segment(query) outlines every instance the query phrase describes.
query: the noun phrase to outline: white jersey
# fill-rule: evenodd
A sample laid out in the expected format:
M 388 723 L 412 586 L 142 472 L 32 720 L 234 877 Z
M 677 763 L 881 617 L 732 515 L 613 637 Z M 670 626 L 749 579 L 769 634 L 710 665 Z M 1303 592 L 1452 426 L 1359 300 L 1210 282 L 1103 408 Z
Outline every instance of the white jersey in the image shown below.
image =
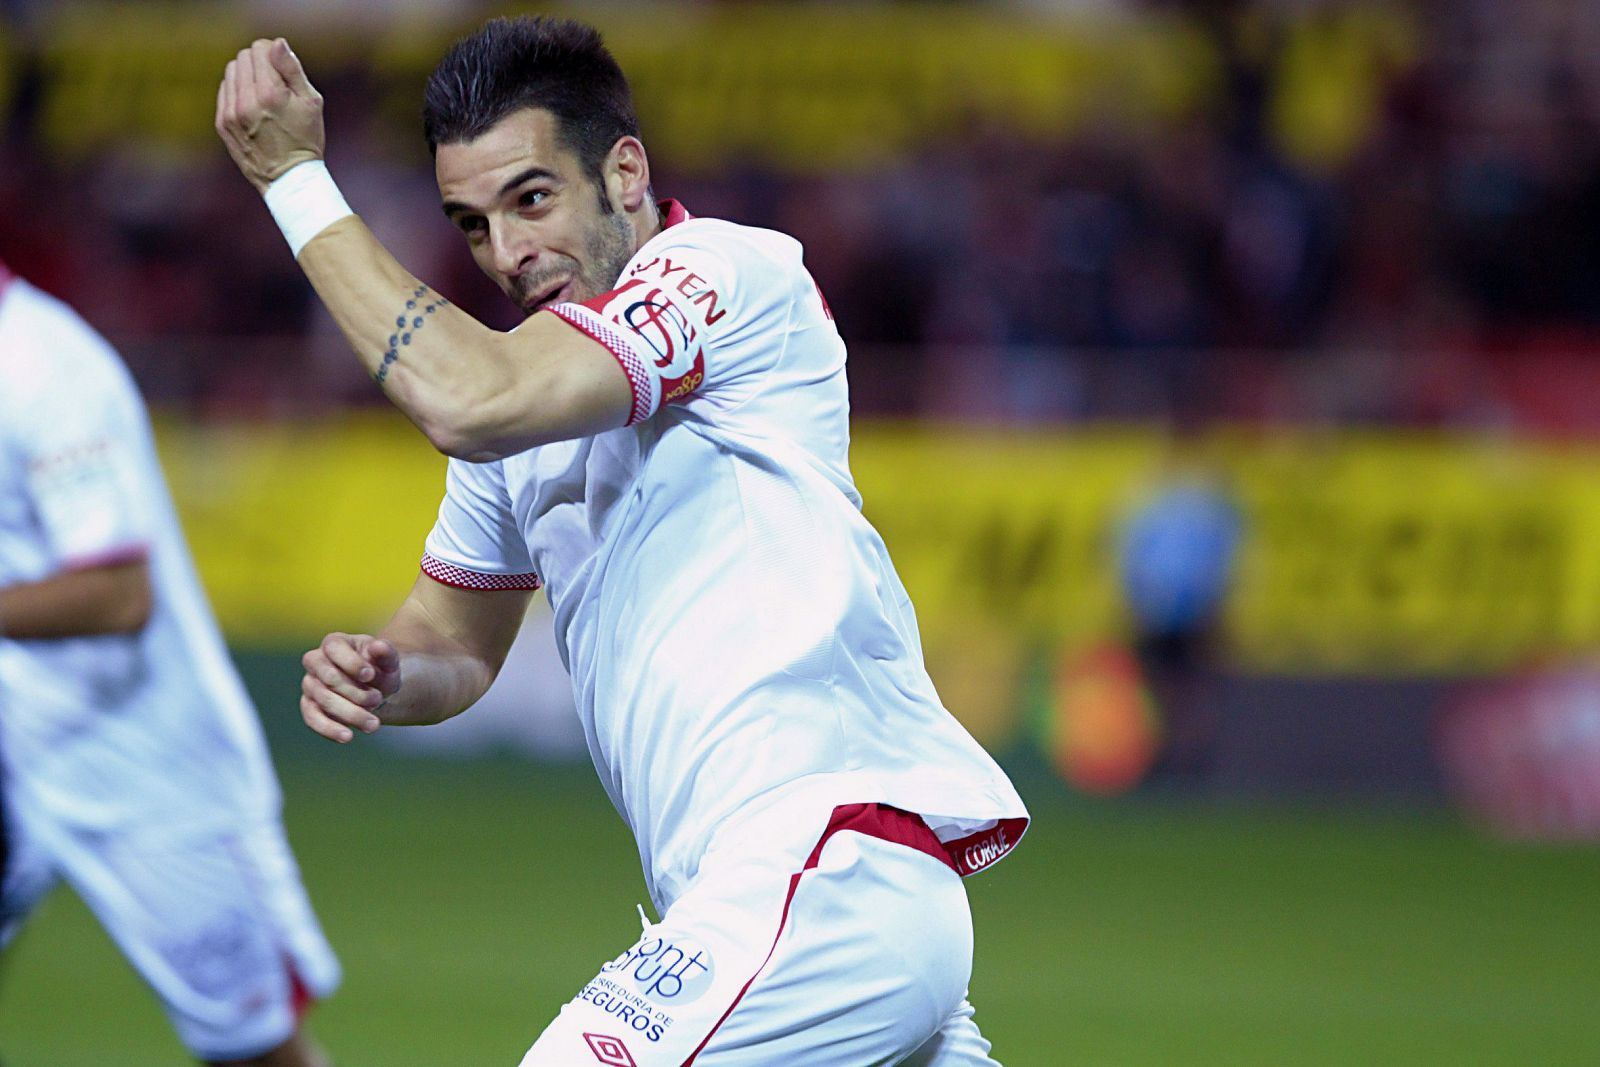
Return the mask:
M 552 311 L 609 348 L 627 374 L 635 398 L 628 426 L 589 438 L 547 445 L 492 463 L 451 462 L 441 515 L 428 540 L 422 569 L 437 580 L 474 588 L 546 588 L 592 757 L 606 790 L 636 835 L 654 901 L 664 910 L 693 878 L 713 830 L 775 807 L 814 814 L 819 829 L 837 804 L 877 802 L 920 814 L 946 843 L 963 874 L 990 864 L 1013 846 L 1027 822 L 1024 807 L 1003 772 L 942 706 L 925 670 L 912 606 L 877 533 L 863 516 L 850 473 L 845 348 L 795 241 L 779 233 L 690 216 L 668 201 L 665 227 L 630 260 L 615 291 L 583 305 L 563 304 Z
M 177 833 L 236 823 L 241 816 L 277 814 L 280 798 L 259 726 L 196 579 L 154 450 L 150 427 L 135 385 L 113 350 L 67 306 L 0 268 L 0 587 L 41 580 L 71 569 L 142 558 L 149 560 L 154 612 L 139 633 L 42 640 L 0 639 L 0 770 L 8 801 L 26 808 L 34 818 L 81 832 L 155 826 Z

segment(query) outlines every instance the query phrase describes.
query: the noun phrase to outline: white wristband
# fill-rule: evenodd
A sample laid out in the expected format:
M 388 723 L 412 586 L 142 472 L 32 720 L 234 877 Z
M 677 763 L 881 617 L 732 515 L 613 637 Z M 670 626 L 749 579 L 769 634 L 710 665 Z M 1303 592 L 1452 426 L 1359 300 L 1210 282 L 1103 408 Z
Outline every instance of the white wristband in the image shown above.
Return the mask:
M 322 160 L 310 160 L 296 165 L 269 184 L 264 193 L 266 203 L 296 258 L 307 243 L 329 225 L 353 213 L 338 188 Z

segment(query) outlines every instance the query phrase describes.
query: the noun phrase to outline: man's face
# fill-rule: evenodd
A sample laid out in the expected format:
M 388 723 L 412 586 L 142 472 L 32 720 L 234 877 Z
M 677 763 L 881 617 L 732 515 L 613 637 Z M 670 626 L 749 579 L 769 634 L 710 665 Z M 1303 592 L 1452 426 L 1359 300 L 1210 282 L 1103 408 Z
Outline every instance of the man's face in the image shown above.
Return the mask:
M 477 263 L 527 315 L 558 302 L 587 300 L 611 290 L 635 248 L 634 232 L 624 213 L 609 200 L 606 190 L 585 172 L 576 154 L 561 141 L 556 118 L 544 109 L 526 108 L 508 115 L 475 140 L 437 146 L 436 176 L 446 214 L 465 235 Z

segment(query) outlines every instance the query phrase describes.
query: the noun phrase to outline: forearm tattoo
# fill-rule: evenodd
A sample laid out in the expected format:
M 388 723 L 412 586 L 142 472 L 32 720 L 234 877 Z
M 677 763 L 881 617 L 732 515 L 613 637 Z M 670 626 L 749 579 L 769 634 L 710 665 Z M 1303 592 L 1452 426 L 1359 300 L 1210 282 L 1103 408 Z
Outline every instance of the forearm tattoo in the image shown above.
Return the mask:
M 399 350 L 411 343 L 414 335 L 422 329 L 432 314 L 439 308 L 450 305 L 448 301 L 425 285 L 419 285 L 406 302 L 404 312 L 396 317 L 395 323 L 396 331 L 388 338 L 388 347 L 374 376 L 377 383 L 381 386 L 385 383 L 390 367 L 399 359 Z

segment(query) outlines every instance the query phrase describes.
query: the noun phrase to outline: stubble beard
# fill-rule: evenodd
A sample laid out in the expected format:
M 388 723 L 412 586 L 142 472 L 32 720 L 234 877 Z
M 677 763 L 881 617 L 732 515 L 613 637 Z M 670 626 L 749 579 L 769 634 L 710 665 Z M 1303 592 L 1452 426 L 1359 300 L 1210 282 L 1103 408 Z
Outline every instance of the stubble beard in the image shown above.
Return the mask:
M 529 297 L 540 292 L 564 276 L 571 277 L 571 286 L 566 302 L 585 302 L 614 289 L 624 269 L 634 253 L 632 227 L 623 212 L 602 212 L 586 237 L 583 262 L 570 257 L 533 277 L 517 280 L 511 298 L 524 308 Z
M 590 235 L 586 249 L 588 264 L 579 274 L 580 284 L 574 286 L 574 299 L 589 300 L 615 289 L 622 273 L 635 251 L 633 229 L 625 214 L 618 212 L 603 213 Z

